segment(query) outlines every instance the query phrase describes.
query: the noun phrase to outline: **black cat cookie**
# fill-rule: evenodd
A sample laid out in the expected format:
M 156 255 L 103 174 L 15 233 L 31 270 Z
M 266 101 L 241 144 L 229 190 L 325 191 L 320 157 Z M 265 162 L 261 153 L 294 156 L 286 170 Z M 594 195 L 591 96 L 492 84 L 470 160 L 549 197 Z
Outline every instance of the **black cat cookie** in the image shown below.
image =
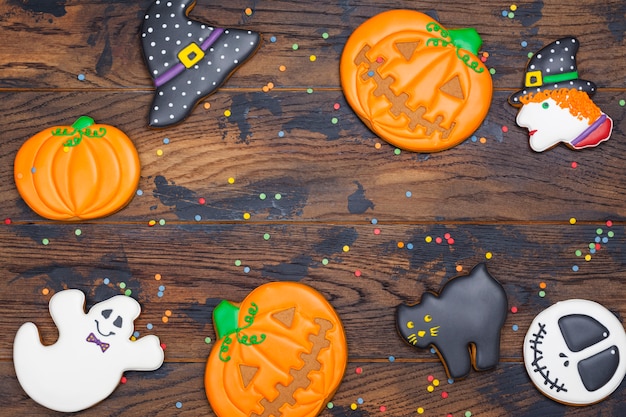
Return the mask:
M 213 27 L 188 18 L 188 14 L 195 4 L 195 0 L 155 0 L 146 12 L 141 32 L 141 38 L 144 57 L 156 90 L 149 116 L 149 125 L 153 127 L 165 127 L 183 121 L 199 101 L 213 92 L 245 61 L 256 51 L 260 43 L 260 35 L 255 32 L 244 30 Z
M 407 343 L 419 348 L 434 347 L 443 363 L 449 378 L 462 378 L 468 375 L 472 366 L 478 371 L 486 370 L 495 367 L 499 362 L 500 332 L 506 318 L 508 307 L 506 294 L 501 284 L 489 274 L 485 265 L 481 263 L 474 267 L 469 275 L 455 277 L 445 284 L 438 295 L 428 292 L 424 293 L 420 303 L 411 306 L 405 305 L 398 306 L 396 314 L 396 324 L 398 332 Z
M 570 405 L 582 406 L 596 403 L 607 397 L 620 385 L 626 374 L 626 334 L 620 320 L 606 308 L 593 301 L 578 299 L 571 299 L 554 304 L 536 316 L 529 328 L 524 341 L 524 363 L 530 379 L 540 392 L 553 400 Z

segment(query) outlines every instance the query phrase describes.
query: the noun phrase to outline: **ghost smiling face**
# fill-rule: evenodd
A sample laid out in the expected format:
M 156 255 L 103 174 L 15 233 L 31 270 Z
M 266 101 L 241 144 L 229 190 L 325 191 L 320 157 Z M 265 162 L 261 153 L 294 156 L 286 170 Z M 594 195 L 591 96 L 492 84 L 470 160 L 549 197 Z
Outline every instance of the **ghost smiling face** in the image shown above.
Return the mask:
M 49 302 L 50 313 L 59 333 L 58 341 L 51 345 L 42 345 L 36 324 L 24 323 L 15 336 L 13 356 L 16 374 L 22 387 L 31 398 L 43 406 L 57 411 L 72 412 L 82 410 L 96 404 L 110 395 L 116 387 L 125 371 L 134 370 L 146 371 L 158 369 L 164 361 L 164 353 L 157 336 L 149 335 L 134 341 L 129 340 L 134 330 L 134 321 L 141 311 L 139 303 L 130 297 L 119 295 L 94 305 L 86 315 L 84 311 L 85 296 L 80 290 L 65 290 L 54 295 Z

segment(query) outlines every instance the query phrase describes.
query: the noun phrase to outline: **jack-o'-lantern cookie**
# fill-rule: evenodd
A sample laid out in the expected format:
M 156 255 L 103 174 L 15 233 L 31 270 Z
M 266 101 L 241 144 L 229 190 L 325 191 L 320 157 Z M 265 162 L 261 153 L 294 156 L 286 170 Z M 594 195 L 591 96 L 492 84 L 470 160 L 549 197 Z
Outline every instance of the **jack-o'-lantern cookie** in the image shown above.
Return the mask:
M 27 140 L 18 151 L 14 163 L 14 178 L 19 194 L 33 211 L 47 219 L 70 221 L 94 219 L 113 214 L 128 204 L 136 193 L 140 175 L 140 161 L 133 142 L 120 130 L 107 124 L 96 124 L 93 119 L 83 115 L 70 126 L 55 126 L 44 130 Z
M 261 286 L 252 291 L 240 305 L 224 300 L 213 311 L 214 324 L 218 338 L 208 358 L 205 374 L 205 388 L 208 399 L 215 413 L 221 417 L 254 417 L 258 416 L 315 417 L 327 404 L 341 382 L 347 362 L 347 348 L 343 327 L 334 309 L 317 291 L 303 284 L 291 282 L 272 282 Z
M 480 125 L 488 112 L 492 96 L 492 82 L 490 72 L 476 55 L 482 43 L 478 33 L 473 29 L 448 30 L 432 18 L 417 11 L 405 10 L 391 10 L 372 17 L 356 29 L 347 41 L 341 57 L 340 72 L 343 91 L 348 102 L 356 113 L 372 131 L 391 144 L 407 150 L 419 152 L 434 152 L 451 148 L 469 137 Z
M 156 88 L 156 92 L 150 110 L 149 125 L 153 127 L 165 127 L 182 121 L 193 109 L 200 100 L 212 93 L 226 81 L 228 77 L 256 52 L 260 44 L 260 35 L 256 32 L 239 29 L 227 29 L 215 27 L 191 19 L 187 17 L 197 0 L 155 0 L 146 12 L 142 28 L 141 38 L 145 61 Z
M 537 315 L 531 324 L 525 337 L 523 350 L 525 367 L 531 380 L 540 392 L 552 399 L 566 404 L 581 406 L 596 403 L 607 397 L 620 385 L 626 374 L 626 334 L 620 320 L 605 307 L 593 301 L 578 299 L 572 299 L 556 303 Z

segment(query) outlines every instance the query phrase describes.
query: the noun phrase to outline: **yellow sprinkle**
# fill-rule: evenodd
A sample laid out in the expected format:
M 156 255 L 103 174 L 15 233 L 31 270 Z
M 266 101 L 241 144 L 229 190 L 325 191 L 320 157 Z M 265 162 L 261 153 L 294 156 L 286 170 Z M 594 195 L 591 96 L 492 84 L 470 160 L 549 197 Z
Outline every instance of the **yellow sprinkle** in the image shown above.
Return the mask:
M 157 156 L 161 156 L 163 155 L 163 151 L 162 149 L 158 149 L 156 152 Z
M 585 261 L 587 261 L 587 262 L 591 260 L 591 258 L 592 258 L 590 254 L 587 254 L 585 257 Z
M 344 253 L 345 252 L 347 252 L 351 249 L 350 248 L 348 245 L 344 245 L 342 249 Z
M 225 110 L 224 112 L 224 116 L 229 117 L 230 117 L 232 113 L 231 112 L 230 110 Z
M 510 10 L 512 11 L 516 11 L 517 9 L 517 5 L 513 4 L 510 6 Z
M 358 407 L 356 403 L 352 403 L 350 406 L 350 407 L 352 410 L 356 410 L 357 408 Z
M 70 151 L 68 150 L 70 150 L 68 146 L 64 146 L 63 151 L 66 153 Z
M 423 409 L 425 408 L 419 407 L 418 407 L 416 411 L 417 411 L 418 414 L 423 414 L 425 410 Z
M 230 184 L 234 184 L 235 182 L 235 178 L 231 177 L 228 178 L 228 183 Z
M 433 392 L 434 390 L 434 386 L 430 385 L 427 387 L 428 392 Z
M 573 217 L 569 219 L 569 223 L 573 225 L 575 224 L 577 220 L 575 220 L 577 219 Z
M 149 226 L 153 226 L 157 223 L 156 222 L 155 220 L 151 220 L 148 222 Z
M 487 259 L 491 259 L 493 255 L 492 254 L 491 252 L 487 252 L 485 255 L 486 260 Z
M 438 379 L 434 379 L 432 382 L 432 383 L 435 387 L 439 386 L 440 382 Z
M 425 240 L 427 243 L 431 243 L 433 239 L 431 236 L 427 236 L 425 239 Z
M 246 220 L 250 219 L 251 217 L 250 213 L 247 213 L 247 212 L 243 214 L 243 218 Z
M 314 55 L 310 55 L 309 60 L 310 58 L 311 63 L 312 62 L 316 61 L 316 56 Z

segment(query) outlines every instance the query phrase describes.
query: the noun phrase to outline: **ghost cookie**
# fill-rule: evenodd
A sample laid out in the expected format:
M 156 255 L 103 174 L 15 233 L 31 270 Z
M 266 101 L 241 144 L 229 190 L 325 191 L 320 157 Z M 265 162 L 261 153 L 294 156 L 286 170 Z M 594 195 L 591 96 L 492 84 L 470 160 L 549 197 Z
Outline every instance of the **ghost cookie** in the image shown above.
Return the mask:
M 523 351 L 525 367 L 531 380 L 538 390 L 553 400 L 570 405 L 584 406 L 601 401 L 617 389 L 626 374 L 626 334 L 620 320 L 606 308 L 596 302 L 579 299 L 572 299 L 556 303 L 537 315 L 531 324 L 525 337 Z
M 405 341 L 415 347 L 422 348 L 434 347 L 442 361 L 449 378 L 463 378 L 469 374 L 471 366 L 480 371 L 495 367 L 499 363 L 500 333 L 505 321 L 508 307 L 506 294 L 501 284 L 488 273 L 485 264 L 478 264 L 468 275 L 456 277 L 445 284 L 439 294 L 424 293 L 420 303 L 411 306 L 401 305 L 397 308 L 396 323 L 398 331 Z
M 516 119 L 517 125 L 528 129 L 530 147 L 538 153 L 562 143 L 573 149 L 580 149 L 594 147 L 610 138 L 614 122 L 589 98 L 596 92 L 596 86 L 593 82 L 580 79 L 576 62 L 576 54 L 579 48 L 579 41 L 573 37 L 565 37 L 549 44 L 533 55 L 528 64 L 525 75 L 525 84 L 523 89 L 513 94 L 509 99 L 510 104 L 520 108 Z
M 150 371 L 160 367 L 164 359 L 164 353 L 157 336 L 149 335 L 134 341 L 129 340 L 134 330 L 134 321 L 140 313 L 140 304 L 130 297 L 119 295 L 94 305 L 86 315 L 84 311 L 85 296 L 80 290 L 65 290 L 55 294 L 50 300 L 49 311 L 60 335 L 53 345 L 42 345 L 37 326 L 30 322 L 22 325 L 16 334 L 13 347 L 13 357 L 16 375 L 24 391 L 36 402 L 52 410 L 66 412 L 80 411 L 94 405 L 109 396 L 119 383 L 124 372 L 129 370 Z
M 333 308 L 320 293 L 303 284 L 291 282 L 272 282 L 258 287 L 247 296 L 241 304 L 223 301 L 213 311 L 213 320 L 218 338 L 208 358 L 205 374 L 205 388 L 208 399 L 215 413 L 221 417 L 252 417 L 256 416 L 311 417 L 318 415 L 326 406 L 342 380 L 347 361 L 347 347 L 342 323 Z
M 492 96 L 492 81 L 489 71 L 477 56 L 482 40 L 474 29 L 449 30 L 427 15 L 411 10 L 391 10 L 372 17 L 357 28 L 348 39 L 341 56 L 340 71 L 342 89 L 349 104 L 363 122 L 381 138 L 397 147 L 416 152 L 435 152 L 453 147 L 472 135 L 488 113 Z
M 217 28 L 189 19 L 188 14 L 195 5 L 195 0 L 155 0 L 146 12 L 141 32 L 141 39 L 145 61 L 152 77 L 156 91 L 149 115 L 149 125 L 153 127 L 165 127 L 182 121 L 200 100 L 213 92 L 246 60 L 256 51 L 260 43 L 259 33 L 245 30 Z

